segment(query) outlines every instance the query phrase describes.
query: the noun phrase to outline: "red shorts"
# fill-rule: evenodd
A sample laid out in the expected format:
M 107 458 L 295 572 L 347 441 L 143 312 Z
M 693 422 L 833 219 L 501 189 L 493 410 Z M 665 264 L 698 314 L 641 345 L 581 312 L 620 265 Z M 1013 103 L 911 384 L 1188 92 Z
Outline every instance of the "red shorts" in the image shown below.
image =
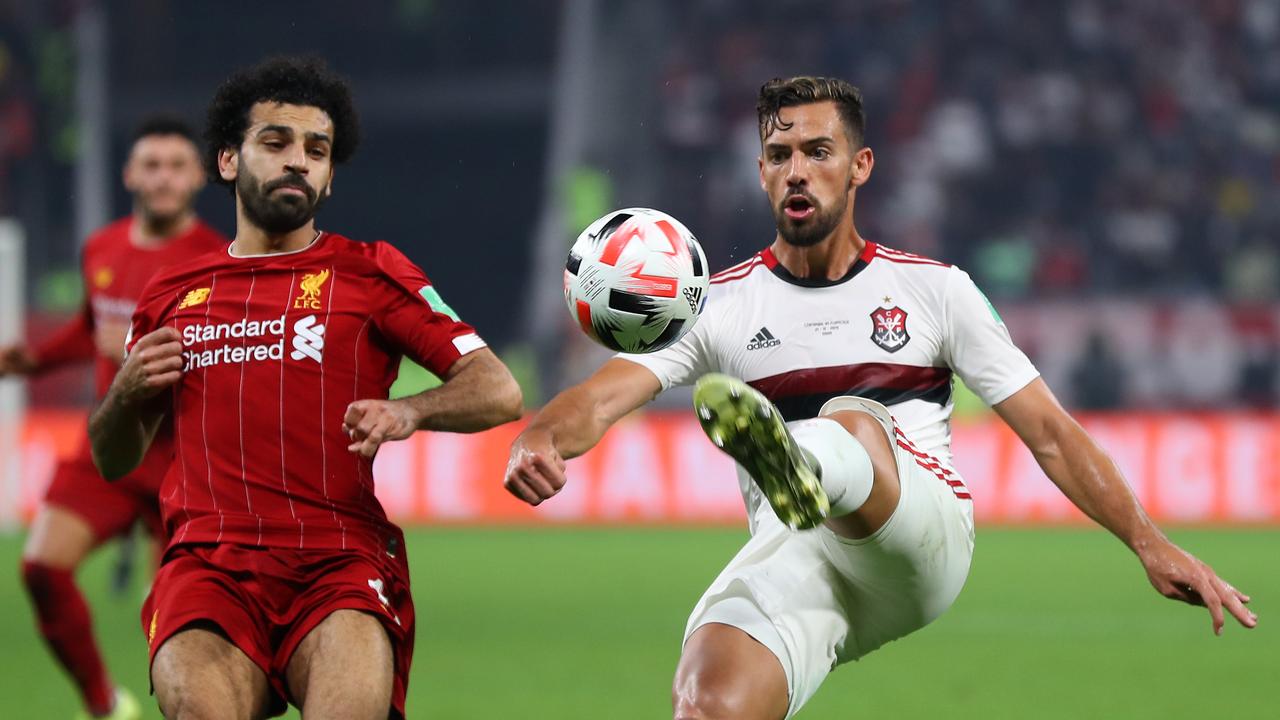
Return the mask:
M 142 609 L 142 626 L 148 637 L 151 661 L 165 641 L 192 623 L 207 622 L 217 625 L 230 641 L 266 674 L 273 692 L 271 715 L 283 714 L 289 695 L 286 670 L 293 652 L 308 633 L 333 612 L 343 609 L 364 611 L 380 619 L 391 640 L 395 664 L 391 717 L 404 718 L 404 705 L 414 640 L 414 610 L 409 590 L 408 569 L 403 550 L 395 558 L 358 551 L 279 549 L 226 544 L 211 545 L 181 545 L 170 549 L 155 578 L 152 590 Z
M 70 511 L 82 518 L 90 525 L 99 543 L 128 531 L 136 520 L 142 520 L 153 537 L 160 539 L 162 548 L 165 540 L 158 498 L 159 489 L 171 460 L 171 454 L 150 453 L 132 474 L 111 483 L 103 478 L 94 464 L 86 443 L 77 455 L 59 463 L 45 497 L 46 504 L 57 506 Z

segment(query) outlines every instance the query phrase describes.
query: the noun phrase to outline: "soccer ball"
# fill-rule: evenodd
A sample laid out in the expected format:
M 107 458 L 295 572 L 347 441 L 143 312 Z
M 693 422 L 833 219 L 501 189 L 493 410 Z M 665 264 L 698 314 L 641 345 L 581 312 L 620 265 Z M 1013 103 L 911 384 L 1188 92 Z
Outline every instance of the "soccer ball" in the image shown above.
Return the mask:
M 633 353 L 653 352 L 675 343 L 691 328 L 704 307 L 709 278 L 706 257 L 696 239 L 683 224 L 663 212 L 644 208 L 631 208 L 613 211 L 592 223 L 577 238 L 568 256 L 564 278 L 564 294 L 570 313 L 589 337 L 612 350 Z

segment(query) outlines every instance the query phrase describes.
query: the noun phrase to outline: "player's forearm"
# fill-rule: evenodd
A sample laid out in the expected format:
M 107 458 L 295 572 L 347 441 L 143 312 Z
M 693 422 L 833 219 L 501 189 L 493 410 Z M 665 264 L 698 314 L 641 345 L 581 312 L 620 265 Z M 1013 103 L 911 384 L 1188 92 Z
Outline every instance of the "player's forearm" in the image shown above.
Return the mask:
M 159 420 L 142 405 L 133 405 L 124 403 L 113 387 L 90 415 L 88 430 L 94 462 L 105 479 L 116 480 L 134 470 L 142 461 L 153 439 Z
M 523 433 L 529 435 L 544 433 L 550 438 L 552 444 L 565 460 L 582 455 L 596 445 L 616 419 L 602 411 L 602 404 L 596 401 L 590 386 L 578 385 L 561 392 L 534 416 Z
M 413 410 L 418 419 L 417 429 L 465 433 L 482 431 L 518 419 L 523 411 L 523 401 L 521 389 L 505 366 L 494 356 L 476 359 L 440 386 L 403 399 Z
M 1100 446 L 1072 419 L 1048 433 L 1048 441 L 1032 450 L 1038 462 L 1047 475 L 1076 506 L 1092 519 L 1110 531 L 1133 550 L 1140 553 L 1150 541 L 1163 536 L 1144 510 L 1114 462 Z

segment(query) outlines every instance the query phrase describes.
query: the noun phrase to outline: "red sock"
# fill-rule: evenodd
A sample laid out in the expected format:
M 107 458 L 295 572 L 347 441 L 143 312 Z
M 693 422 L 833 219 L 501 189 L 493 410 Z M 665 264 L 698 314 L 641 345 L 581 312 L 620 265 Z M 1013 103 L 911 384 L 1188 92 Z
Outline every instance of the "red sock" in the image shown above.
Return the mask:
M 104 715 L 110 712 L 114 703 L 114 688 L 103 663 L 92 630 L 92 624 L 88 608 L 81 593 L 75 584 L 72 572 L 24 560 L 22 564 L 22 574 L 36 612 L 39 630 L 57 659 L 73 678 L 91 715 Z

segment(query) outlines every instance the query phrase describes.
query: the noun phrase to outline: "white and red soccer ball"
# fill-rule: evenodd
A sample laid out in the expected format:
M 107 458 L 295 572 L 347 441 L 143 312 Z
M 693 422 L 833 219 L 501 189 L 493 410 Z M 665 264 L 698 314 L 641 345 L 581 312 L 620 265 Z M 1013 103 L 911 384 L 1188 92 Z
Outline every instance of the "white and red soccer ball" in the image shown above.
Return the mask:
M 577 238 L 568 256 L 564 278 L 565 299 L 572 317 L 589 337 L 612 350 L 633 353 L 649 353 L 673 344 L 691 328 L 704 307 L 710 274 L 702 248 L 686 227 L 674 218 L 655 209 L 629 208 L 610 212 L 587 227 Z

